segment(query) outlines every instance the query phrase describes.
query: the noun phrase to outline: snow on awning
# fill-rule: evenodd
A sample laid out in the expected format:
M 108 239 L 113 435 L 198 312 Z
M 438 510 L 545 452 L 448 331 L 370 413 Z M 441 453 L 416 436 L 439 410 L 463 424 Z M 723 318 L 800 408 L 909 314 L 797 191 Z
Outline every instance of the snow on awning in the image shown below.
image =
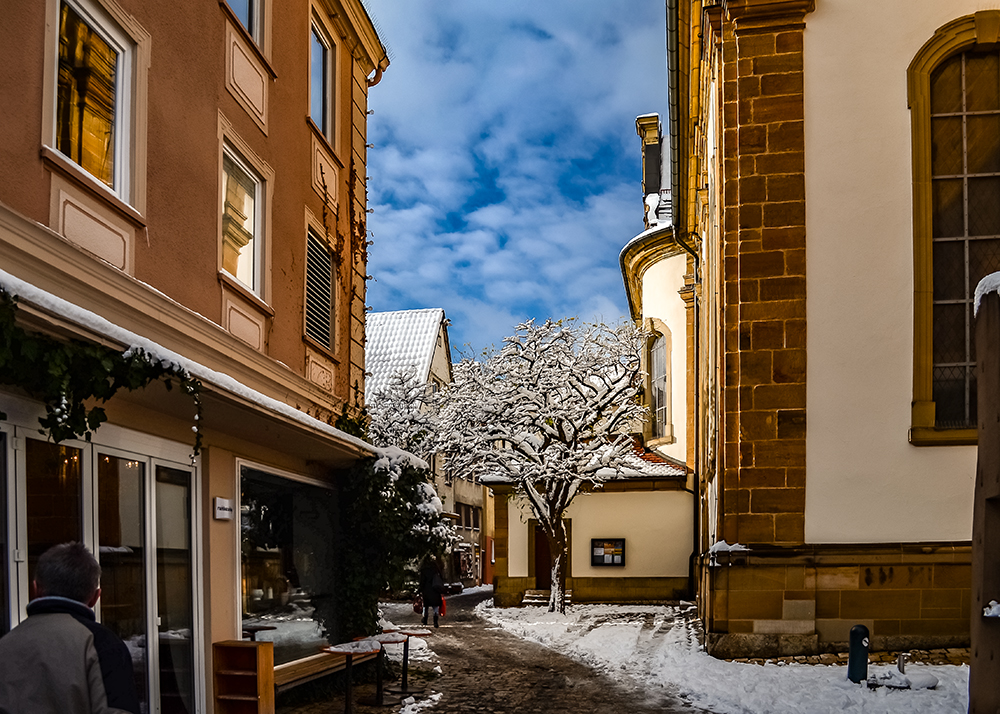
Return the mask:
M 350 447 L 360 455 L 374 455 L 382 453 L 365 441 L 336 428 L 289 405 L 255 390 L 231 377 L 185 357 L 149 339 L 123 328 L 92 312 L 37 287 L 0 269 L 0 287 L 24 302 L 51 314 L 64 321 L 123 346 L 126 351 L 141 349 L 151 356 L 178 368 L 183 369 L 209 387 L 228 396 L 232 401 L 250 406 L 284 422 L 290 422 L 300 429 L 316 433 Z

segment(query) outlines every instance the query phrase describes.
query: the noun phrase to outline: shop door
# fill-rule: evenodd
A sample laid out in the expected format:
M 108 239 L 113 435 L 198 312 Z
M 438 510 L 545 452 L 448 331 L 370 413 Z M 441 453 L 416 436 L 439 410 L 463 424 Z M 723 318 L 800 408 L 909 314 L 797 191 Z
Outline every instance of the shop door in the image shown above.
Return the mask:
M 95 553 L 102 567 L 102 596 L 95 609 L 98 619 L 123 639 L 133 659 L 133 673 L 144 714 L 194 714 L 199 667 L 194 650 L 195 619 L 192 496 L 193 471 L 122 450 L 76 442 L 53 443 L 29 437 L 19 429 L 15 439 L 13 479 L 10 470 L 1 471 L 13 485 L 5 490 L 10 507 L 1 512 L 13 522 L 5 531 L 14 546 L 3 551 L 13 555 L 9 570 L 11 606 L 5 608 L 14 624 L 24 619 L 37 560 L 50 546 L 69 541 L 83 542 Z

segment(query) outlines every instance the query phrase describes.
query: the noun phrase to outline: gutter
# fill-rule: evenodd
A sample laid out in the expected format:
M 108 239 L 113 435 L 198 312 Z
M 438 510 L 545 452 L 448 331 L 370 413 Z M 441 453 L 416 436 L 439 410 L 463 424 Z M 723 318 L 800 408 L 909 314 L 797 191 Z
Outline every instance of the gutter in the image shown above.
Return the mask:
M 681 209 L 683 198 L 680 189 L 680 161 L 679 156 L 680 144 L 680 110 L 678 93 L 679 89 L 678 6 L 679 0 L 666 0 L 666 21 L 667 71 L 668 103 L 669 167 L 672 202 L 671 212 L 672 216 L 671 223 L 676 226 L 681 224 Z

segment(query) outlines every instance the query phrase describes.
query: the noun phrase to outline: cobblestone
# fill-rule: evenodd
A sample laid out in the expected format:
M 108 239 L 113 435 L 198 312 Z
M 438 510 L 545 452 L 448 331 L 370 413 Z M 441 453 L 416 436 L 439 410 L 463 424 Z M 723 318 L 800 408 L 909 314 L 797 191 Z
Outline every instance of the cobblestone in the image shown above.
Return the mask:
M 410 662 L 410 681 L 426 686 L 426 696 L 441 692 L 440 699 L 423 710 L 429 714 L 577 714 L 583 712 L 628 711 L 632 714 L 696 714 L 703 711 L 685 704 L 663 689 L 651 691 L 638 685 L 628 686 L 615 681 L 587 666 L 534 643 L 525 641 L 488 624 L 474 614 L 473 607 L 489 593 L 448 597 L 448 615 L 428 639 L 437 661 Z M 278 706 L 278 714 L 339 714 L 344 711 L 343 695 L 335 690 L 323 694 L 323 701 Z M 392 610 L 391 619 L 399 625 L 415 625 L 420 617 L 399 607 Z M 356 706 L 356 714 L 366 714 L 399 710 Z M 371 695 L 372 685 L 356 687 L 357 696 Z

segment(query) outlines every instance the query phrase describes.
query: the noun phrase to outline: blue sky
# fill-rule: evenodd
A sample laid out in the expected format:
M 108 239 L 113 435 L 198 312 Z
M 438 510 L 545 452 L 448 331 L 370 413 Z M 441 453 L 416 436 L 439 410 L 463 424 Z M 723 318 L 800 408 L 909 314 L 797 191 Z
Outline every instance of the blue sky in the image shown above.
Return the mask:
M 376 311 L 442 306 L 451 321 L 450 336 L 453 347 L 471 346 L 476 351 L 502 341 L 521 320 L 570 317 L 616 321 L 628 313 L 617 257 L 622 246 L 642 229 L 643 206 L 640 185 L 640 145 L 634 124 L 636 115 L 666 111 L 664 3 L 660 0 L 504 0 L 367 0 L 393 62 L 370 94 L 369 141 L 369 225 L 375 244 L 370 248 L 368 303 Z

